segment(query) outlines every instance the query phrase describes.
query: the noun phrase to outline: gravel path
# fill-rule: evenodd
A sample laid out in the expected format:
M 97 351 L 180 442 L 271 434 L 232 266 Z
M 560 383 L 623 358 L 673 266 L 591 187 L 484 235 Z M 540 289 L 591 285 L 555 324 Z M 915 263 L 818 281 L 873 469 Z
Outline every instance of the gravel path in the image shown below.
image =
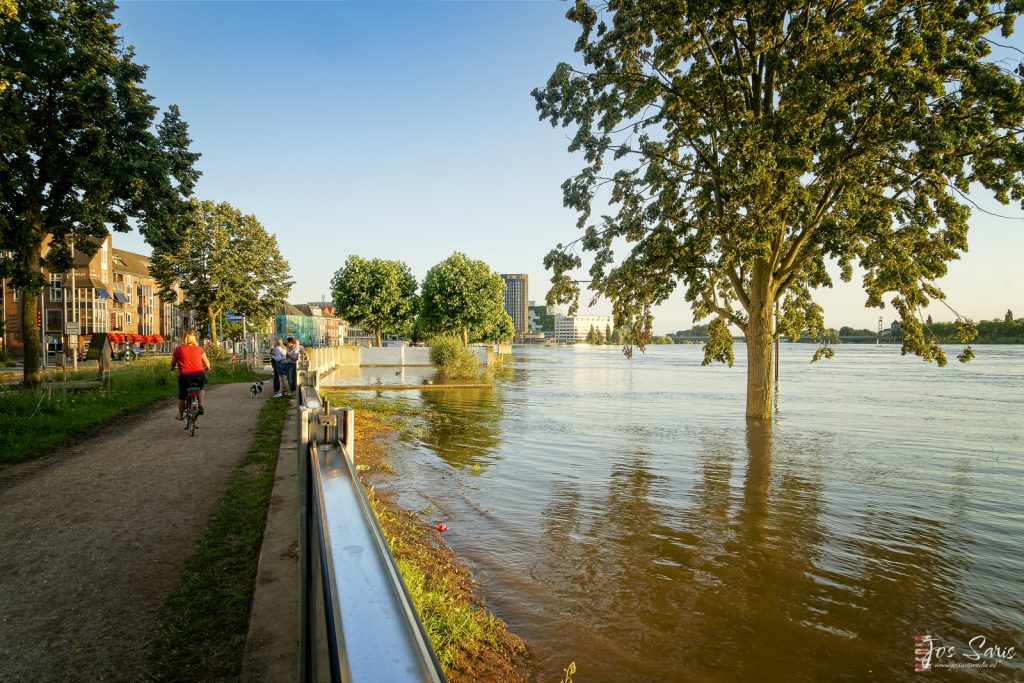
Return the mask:
M 177 588 L 182 567 L 224 491 L 232 473 L 252 442 L 259 411 L 266 399 L 250 400 L 247 384 L 214 385 L 207 390 L 207 410 L 192 438 L 174 418 L 174 400 L 159 402 L 146 411 L 109 426 L 63 451 L 36 461 L 0 468 L 0 681 L 152 681 L 146 669 L 150 645 L 158 634 L 158 610 L 165 598 Z

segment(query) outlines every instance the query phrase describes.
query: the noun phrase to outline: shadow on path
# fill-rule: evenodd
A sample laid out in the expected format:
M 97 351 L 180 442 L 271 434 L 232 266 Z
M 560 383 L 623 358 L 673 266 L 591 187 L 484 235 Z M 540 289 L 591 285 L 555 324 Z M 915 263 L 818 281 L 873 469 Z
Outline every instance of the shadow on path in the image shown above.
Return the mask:
M 159 629 L 158 611 L 165 598 L 177 588 L 181 570 L 227 487 L 231 474 L 252 443 L 260 409 L 266 399 L 249 399 L 247 383 L 208 387 L 205 413 L 193 438 L 174 417 L 174 399 L 163 400 L 131 420 L 117 422 L 68 448 L 67 452 L 3 469 L 0 479 L 0 680 L 133 681 L 150 679 L 146 666 L 150 646 Z

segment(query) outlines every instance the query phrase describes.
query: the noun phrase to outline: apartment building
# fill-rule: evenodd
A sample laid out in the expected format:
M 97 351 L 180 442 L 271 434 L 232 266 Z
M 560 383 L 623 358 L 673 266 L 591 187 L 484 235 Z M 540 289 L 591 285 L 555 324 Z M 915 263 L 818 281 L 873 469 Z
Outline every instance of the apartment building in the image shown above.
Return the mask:
M 570 344 L 584 342 L 591 328 L 604 332 L 612 323 L 611 316 L 591 315 L 578 315 L 572 316 L 556 315 L 554 327 L 555 331 L 555 338 L 557 342 Z
M 166 349 L 174 339 L 180 339 L 189 324 L 189 317 L 181 305 L 184 296 L 179 288 L 175 288 L 173 302 L 160 302 L 157 283 L 149 276 L 149 257 L 112 248 L 112 239 L 109 235 L 88 244 L 89 249 L 75 249 L 73 273 L 54 273 L 44 270 L 48 285 L 39 296 L 39 319 L 36 326 L 49 353 L 54 354 L 63 350 L 67 332 L 77 327 L 79 333 L 75 342 L 81 352 L 93 333 L 110 333 L 115 342 L 162 344 Z M 6 281 L 3 285 L 3 345 L 13 355 L 23 355 L 24 349 L 19 293 L 6 286 Z M 44 257 L 49 250 L 48 240 L 43 249 Z

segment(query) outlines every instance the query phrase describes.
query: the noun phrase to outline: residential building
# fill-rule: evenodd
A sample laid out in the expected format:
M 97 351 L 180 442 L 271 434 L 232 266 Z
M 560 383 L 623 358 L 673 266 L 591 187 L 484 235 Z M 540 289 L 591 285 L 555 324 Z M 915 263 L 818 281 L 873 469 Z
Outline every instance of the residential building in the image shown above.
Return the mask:
M 555 340 L 561 343 L 576 343 L 585 342 L 591 327 L 604 333 L 606 329 L 611 327 L 612 321 L 610 316 L 592 315 L 577 315 L 573 316 L 555 315 Z
M 506 285 L 504 304 L 505 309 L 512 319 L 515 331 L 515 338 L 518 342 L 529 329 L 528 300 L 528 274 L 500 274 Z
M 111 254 L 111 239 L 109 235 L 101 239 L 94 240 L 83 248 L 76 249 L 74 263 L 74 279 L 70 273 L 52 273 L 45 268 L 42 275 L 48 284 L 38 296 L 38 318 L 35 327 L 43 343 L 51 354 L 62 350 L 66 323 L 71 320 L 80 324 L 81 336 L 109 331 L 112 269 Z M 4 314 L 4 345 L 12 355 L 22 355 L 24 351 L 20 293 L 7 287 L 5 281 L 2 294 Z M 41 249 L 44 257 L 49 253 L 49 237 Z M 85 340 L 79 336 L 79 347 L 84 346 Z M 72 295 L 72 279 L 75 290 Z
M 52 273 L 44 269 L 43 274 L 49 284 L 40 295 L 39 321 L 44 342 L 51 353 L 62 350 L 68 322 L 78 323 L 80 333 L 76 340 L 78 350 L 83 351 L 93 333 L 115 333 L 164 338 L 160 350 L 169 350 L 175 340 L 179 340 L 190 327 L 191 319 L 182 305 L 184 297 L 179 287 L 174 288 L 172 301 L 160 301 L 158 283 L 149 274 L 149 257 L 113 248 L 111 235 L 77 247 L 74 256 L 74 273 Z M 19 293 L 5 286 L 2 291 L 3 309 L 3 342 L 13 355 L 23 354 Z M 45 257 L 49 249 L 49 238 L 41 251 Z

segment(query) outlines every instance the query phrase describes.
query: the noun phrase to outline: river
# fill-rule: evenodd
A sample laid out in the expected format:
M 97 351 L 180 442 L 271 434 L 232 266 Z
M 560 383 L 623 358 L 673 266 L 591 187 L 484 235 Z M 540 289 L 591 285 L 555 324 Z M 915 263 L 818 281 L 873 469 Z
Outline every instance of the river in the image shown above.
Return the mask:
M 941 369 L 889 346 L 842 345 L 833 359 L 810 365 L 812 345 L 782 345 L 781 401 L 773 430 L 748 425 L 744 417 L 745 355 L 738 345 L 736 367 L 700 366 L 700 346 L 652 347 L 628 361 L 615 347 L 518 348 L 495 376 L 494 389 L 384 392 L 389 398 L 425 406 L 433 415 L 407 434 L 393 460 L 402 503 L 451 528 L 444 537 L 473 570 L 494 610 L 529 644 L 545 681 L 558 681 L 569 662 L 577 662 L 576 683 L 648 681 L 916 681 L 915 656 L 943 680 L 1024 681 L 1024 346 L 980 346 L 968 365 L 955 361 Z M 416 381 L 416 370 L 362 368 L 364 382 Z

